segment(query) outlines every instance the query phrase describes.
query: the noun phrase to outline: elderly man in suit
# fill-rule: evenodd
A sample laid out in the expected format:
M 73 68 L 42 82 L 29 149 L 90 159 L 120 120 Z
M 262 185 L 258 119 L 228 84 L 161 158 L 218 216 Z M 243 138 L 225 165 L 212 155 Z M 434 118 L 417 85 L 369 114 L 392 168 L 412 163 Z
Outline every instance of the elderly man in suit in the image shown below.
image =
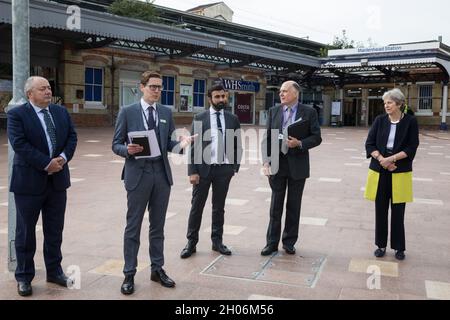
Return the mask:
M 163 268 L 164 262 L 164 227 L 171 187 L 173 180 L 168 158 L 168 152 L 177 150 L 181 153 L 185 147 L 191 143 L 193 137 L 181 137 L 181 142 L 175 141 L 172 136 L 175 129 L 171 110 L 158 103 L 163 88 L 161 76 L 157 72 L 147 71 L 142 74 L 140 88 L 143 96 L 139 103 L 133 104 L 122 108 L 118 116 L 112 145 L 112 149 L 114 153 L 125 158 L 125 163 L 122 175 L 127 193 L 127 206 L 126 227 L 124 235 L 124 254 L 125 264 L 123 270 L 125 277 L 120 290 L 124 294 L 132 294 L 134 290 L 134 277 L 136 273 L 138 252 L 140 244 L 140 231 L 145 211 L 148 206 L 150 227 L 149 232 L 151 268 L 151 280 L 159 283 L 165 287 L 174 287 L 175 283 L 166 273 Z M 135 155 L 143 151 L 143 147 L 138 144 L 134 144 L 129 141 L 128 132 L 154 130 L 157 140 L 161 155 L 155 158 L 142 158 L 136 159 Z
M 266 239 L 266 245 L 261 252 L 261 255 L 266 256 L 278 251 L 278 246 L 281 235 L 281 223 L 284 201 L 287 189 L 286 213 L 284 230 L 282 236 L 283 248 L 287 254 L 295 254 L 295 244 L 298 238 L 301 201 L 306 178 L 310 176 L 309 154 L 308 150 L 319 145 L 322 140 L 316 111 L 311 107 L 298 103 L 300 88 L 295 81 L 286 81 L 281 85 L 280 94 L 281 106 L 272 107 L 269 111 L 266 132 L 262 142 L 263 164 L 263 171 L 268 178 L 272 192 L 270 210 L 270 221 L 268 227 Z M 287 127 L 292 123 L 303 119 L 309 121 L 309 129 L 310 135 L 302 140 L 287 135 Z M 280 149 L 273 145 L 276 141 Z
M 55 283 L 62 286 L 67 287 L 70 283 L 61 266 L 62 256 L 61 249 L 65 210 L 67 197 L 66 190 L 70 185 L 70 179 L 68 163 L 73 157 L 77 143 L 77 135 L 68 112 L 65 108 L 51 103 L 52 93 L 49 82 L 45 78 L 34 76 L 27 79 L 24 88 L 29 102 L 13 109 L 8 112 L 8 138 L 15 153 L 10 188 L 14 195 L 17 212 L 15 245 L 17 262 L 15 277 L 18 283 L 18 293 L 22 296 L 28 296 L 32 294 L 32 288 L 31 283 L 35 275 L 34 256 L 36 249 L 36 238 L 35 229 L 41 211 L 42 217 L 44 240 L 44 259 L 46 268 L 47 282 Z
M 231 255 L 231 251 L 223 242 L 224 209 L 226 197 L 231 179 L 238 172 L 242 153 L 240 125 L 238 118 L 229 112 L 224 110 L 227 100 L 226 92 L 222 84 L 215 84 L 208 91 L 209 109 L 195 116 L 192 125 L 192 133 L 201 135 L 202 139 L 195 143 L 191 151 L 190 163 L 188 165 L 188 173 L 190 181 L 193 185 L 192 198 L 192 206 L 190 211 L 187 232 L 188 243 L 180 254 L 181 258 L 187 258 L 196 252 L 196 245 L 198 241 L 203 211 L 208 195 L 210 186 L 212 185 L 212 226 L 211 231 L 212 249 L 225 255 Z

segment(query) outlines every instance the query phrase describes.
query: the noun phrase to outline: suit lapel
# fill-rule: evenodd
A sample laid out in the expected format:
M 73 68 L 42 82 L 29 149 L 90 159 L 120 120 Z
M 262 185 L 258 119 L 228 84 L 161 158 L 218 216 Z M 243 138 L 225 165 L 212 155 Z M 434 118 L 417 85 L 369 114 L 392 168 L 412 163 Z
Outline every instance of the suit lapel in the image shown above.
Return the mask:
M 39 118 L 34 109 L 30 103 L 29 102 L 26 106 L 31 122 L 34 125 L 36 132 L 39 132 L 39 136 L 43 145 L 48 147 L 44 149 L 47 150 L 47 154 L 49 154 L 48 145 L 46 134 Z
M 279 129 L 281 128 L 282 114 L 282 108 L 281 106 L 276 108 L 274 113 L 273 115 L 272 124 L 272 128 L 275 129 Z
M 138 103 L 137 103 L 133 109 L 133 117 L 138 125 L 138 130 L 136 131 L 145 131 L 146 129 L 144 123 L 143 114 L 143 110 L 140 102 Z
M 162 148 L 167 145 L 167 141 L 166 140 L 168 137 L 168 124 L 170 119 L 168 119 L 168 113 L 166 113 L 163 107 L 157 103 L 156 105 L 157 115 L 158 113 L 157 120 L 158 124 L 154 124 L 158 126 L 155 129 L 159 131 L 159 132 L 161 147 Z
M 297 110 L 295 118 L 295 122 L 296 121 L 301 118 L 303 119 L 305 116 L 305 109 L 303 105 L 299 104 L 298 103 Z

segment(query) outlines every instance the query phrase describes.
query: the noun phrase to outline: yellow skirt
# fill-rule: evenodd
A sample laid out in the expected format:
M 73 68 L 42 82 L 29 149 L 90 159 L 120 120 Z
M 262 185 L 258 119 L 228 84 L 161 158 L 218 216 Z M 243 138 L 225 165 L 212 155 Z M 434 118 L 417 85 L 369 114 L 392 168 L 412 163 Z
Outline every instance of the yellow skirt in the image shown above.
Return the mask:
M 410 202 L 413 202 L 412 177 L 412 171 L 408 172 L 402 173 L 392 173 L 392 199 L 394 204 Z M 367 200 L 375 201 L 376 197 L 379 180 L 379 172 L 369 169 L 366 184 L 364 196 Z

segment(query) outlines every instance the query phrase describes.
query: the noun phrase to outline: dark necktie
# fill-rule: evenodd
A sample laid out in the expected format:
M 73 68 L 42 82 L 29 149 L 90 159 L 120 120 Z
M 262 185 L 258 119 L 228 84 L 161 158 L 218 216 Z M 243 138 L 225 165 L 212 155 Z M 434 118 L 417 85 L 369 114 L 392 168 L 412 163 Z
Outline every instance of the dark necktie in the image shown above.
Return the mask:
M 148 129 L 149 130 L 155 129 L 155 120 L 153 114 L 153 109 L 155 109 L 151 106 L 149 106 L 147 110 L 148 110 L 148 117 L 147 121 Z
M 220 119 L 220 112 L 216 112 L 217 119 L 216 117 L 218 131 L 218 135 L 217 137 L 218 141 L 217 160 L 219 164 L 223 163 L 224 161 L 224 156 L 225 154 L 223 136 L 223 130 L 222 125 Z
M 46 125 L 46 129 L 48 134 L 49 135 L 52 146 L 52 155 L 49 156 L 54 157 L 56 152 L 56 130 L 54 125 L 50 117 L 49 113 L 47 109 L 42 109 L 41 112 L 44 116 L 44 121 Z

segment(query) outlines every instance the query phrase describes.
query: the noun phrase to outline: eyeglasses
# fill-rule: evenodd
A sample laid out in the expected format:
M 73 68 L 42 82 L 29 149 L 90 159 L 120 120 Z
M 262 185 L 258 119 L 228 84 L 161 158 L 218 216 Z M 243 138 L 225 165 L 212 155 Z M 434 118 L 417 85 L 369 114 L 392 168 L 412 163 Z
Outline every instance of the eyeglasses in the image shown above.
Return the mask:
M 151 91 L 155 91 L 159 90 L 160 91 L 164 90 L 164 86 L 158 85 L 147 85 L 147 86 Z

